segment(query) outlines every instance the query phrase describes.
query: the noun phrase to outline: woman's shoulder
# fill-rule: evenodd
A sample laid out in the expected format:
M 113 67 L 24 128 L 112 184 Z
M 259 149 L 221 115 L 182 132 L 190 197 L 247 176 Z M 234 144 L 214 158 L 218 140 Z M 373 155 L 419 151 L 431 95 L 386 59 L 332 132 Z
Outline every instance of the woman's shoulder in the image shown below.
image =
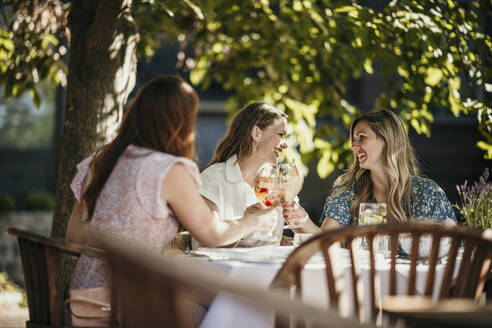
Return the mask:
M 337 197 L 340 198 L 349 197 L 353 197 L 355 192 L 355 181 L 351 184 L 345 183 L 333 186 L 333 191 L 330 196 L 329 198 Z
M 196 182 L 198 184 L 200 184 L 199 172 L 198 167 L 195 162 L 185 157 L 170 154 L 146 148 L 131 145 L 127 148 L 123 160 L 127 163 L 121 163 L 121 165 L 127 166 L 136 170 L 137 174 L 137 181 L 146 181 L 150 179 L 154 179 L 161 181 L 168 173 L 173 166 L 178 163 L 183 164 L 186 169 Z
M 218 162 L 220 163 L 215 163 L 209 166 L 203 170 L 200 174 L 202 178 L 216 178 L 225 177 L 226 166 L 226 162 Z
M 419 193 L 435 191 L 440 191 L 441 189 L 436 182 L 429 178 L 424 177 L 420 176 L 413 176 L 411 177 L 412 187 L 412 191 L 415 193 Z
M 185 157 L 174 155 L 167 153 L 133 145 L 130 145 L 127 149 L 125 154 L 130 158 L 134 158 L 139 159 L 143 162 L 146 162 L 152 164 L 157 165 L 161 168 L 168 166 L 172 166 L 175 162 L 180 162 L 191 168 L 197 168 L 196 163 L 189 159 Z

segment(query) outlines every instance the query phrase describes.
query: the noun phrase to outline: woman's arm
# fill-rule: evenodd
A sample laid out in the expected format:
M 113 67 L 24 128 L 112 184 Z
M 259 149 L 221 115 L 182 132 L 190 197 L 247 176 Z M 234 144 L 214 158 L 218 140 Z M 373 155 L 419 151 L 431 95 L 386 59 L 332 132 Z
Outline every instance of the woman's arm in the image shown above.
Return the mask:
M 272 229 L 275 223 L 272 213 L 274 208 L 265 209 L 258 207 L 249 207 L 245 212 L 242 220 L 221 221 L 217 220 L 199 193 L 196 185 L 183 165 L 178 163 L 171 168 L 163 182 L 161 193 L 162 202 L 169 204 L 177 218 L 186 229 L 202 244 L 209 247 L 215 247 L 230 244 L 238 240 L 243 236 L 256 230 L 267 230 Z
M 208 207 L 212 213 L 215 219 L 220 221 L 219 210 L 216 204 L 211 201 L 205 197 L 203 195 L 202 198 L 205 202 Z
M 66 233 L 66 239 L 71 242 L 82 244 L 86 243 L 87 234 L 87 230 L 86 223 L 82 221 L 83 212 L 84 210 L 84 206 L 81 202 L 77 201 L 72 211 L 69 221 Z
M 314 224 L 305 210 L 305 209 L 296 202 L 293 202 L 289 204 L 283 204 L 283 215 L 284 219 L 288 224 L 292 223 L 296 225 L 300 223 L 303 224 L 297 228 L 293 228 L 292 231 L 296 233 L 310 233 L 315 234 L 321 232 L 321 229 L 315 224 Z
M 222 221 L 222 219 L 220 218 L 218 206 L 207 198 L 202 195 L 202 198 L 205 202 L 214 216 L 215 220 Z M 235 247 L 236 244 L 237 246 L 237 242 L 234 242 L 234 243 L 226 245 L 221 245 L 221 247 Z
M 284 204 L 283 208 L 283 212 L 284 218 L 287 222 L 295 222 L 301 218 L 306 221 L 301 227 L 291 229 L 296 233 L 310 233 L 315 234 L 320 232 L 324 230 L 328 230 L 340 227 L 339 223 L 333 219 L 326 217 L 325 218 L 321 227 L 321 228 L 314 224 L 307 213 L 304 208 L 297 203 L 293 202 L 292 204 Z
M 324 230 L 329 230 L 339 228 L 341 225 L 335 220 L 329 217 L 325 217 L 325 218 L 321 226 L 321 229 Z

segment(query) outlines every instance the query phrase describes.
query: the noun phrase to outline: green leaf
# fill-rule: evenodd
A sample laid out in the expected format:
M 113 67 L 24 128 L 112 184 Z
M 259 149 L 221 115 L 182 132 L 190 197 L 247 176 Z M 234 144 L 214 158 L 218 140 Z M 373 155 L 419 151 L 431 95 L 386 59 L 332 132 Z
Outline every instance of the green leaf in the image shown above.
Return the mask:
M 486 154 L 484 154 L 484 158 L 488 160 L 492 160 L 492 144 L 488 143 L 484 141 L 480 141 L 476 143 L 478 147 L 486 152 Z
M 190 7 L 198 18 L 201 20 L 205 19 L 202 11 L 200 7 L 192 2 L 191 0 L 181 0 Z
M 59 44 L 59 42 L 57 38 L 54 35 L 50 34 L 43 34 L 41 37 L 41 47 L 42 49 L 46 49 L 51 46 L 55 46 Z
M 398 66 L 397 69 L 399 75 L 405 78 L 408 78 L 409 77 L 409 73 L 406 69 L 401 66 Z
M 202 80 L 207 72 L 210 64 L 207 58 L 205 57 L 200 57 L 196 65 L 193 69 L 190 74 L 190 81 L 195 85 L 199 85 Z
M 455 117 L 459 117 L 460 111 L 465 111 L 465 110 L 460 100 L 458 91 L 460 87 L 461 81 L 459 77 L 455 76 L 448 84 L 448 100 L 450 105 L 450 109 Z
M 290 98 L 286 98 L 284 102 L 285 102 L 286 106 L 291 109 L 295 117 L 295 121 L 300 121 L 304 119 L 306 120 L 309 126 L 315 126 L 316 122 L 316 115 L 318 108 L 318 103 L 314 102 L 309 105 L 295 100 Z
M 39 107 L 41 103 L 41 98 L 39 92 L 35 89 L 30 89 L 30 91 L 31 97 L 35 106 L 39 108 Z
M 317 172 L 319 176 L 323 179 L 327 177 L 334 171 L 335 167 L 332 161 L 331 160 L 331 152 L 327 151 L 325 151 L 322 156 L 317 165 Z
M 346 13 L 350 16 L 355 18 L 356 17 L 358 16 L 358 10 L 356 7 L 352 6 L 342 6 L 344 7 L 340 7 L 333 10 L 334 13 Z
M 369 74 L 373 74 L 372 62 L 369 58 L 366 58 L 365 62 L 364 60 L 364 67 L 365 71 Z
M 429 67 L 427 70 L 426 74 L 425 83 L 431 86 L 436 86 L 441 80 L 443 76 L 442 70 L 438 68 L 433 67 Z

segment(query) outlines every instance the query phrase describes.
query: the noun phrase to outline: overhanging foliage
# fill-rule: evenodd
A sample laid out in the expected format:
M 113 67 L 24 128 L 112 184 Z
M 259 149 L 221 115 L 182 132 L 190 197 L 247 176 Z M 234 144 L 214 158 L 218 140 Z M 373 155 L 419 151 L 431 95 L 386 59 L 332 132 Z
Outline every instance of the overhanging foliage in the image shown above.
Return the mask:
M 492 159 L 492 108 L 491 104 L 492 46 L 491 38 L 483 30 L 486 20 L 492 18 L 489 1 L 421 1 L 405 0 L 391 2 L 379 10 L 343 1 L 325 0 L 312 1 L 284 0 L 259 1 L 201 0 L 172 2 L 147 0 L 134 2 L 132 11 L 138 26 L 140 37 L 139 51 L 150 58 L 164 36 L 170 41 L 179 43 L 185 48 L 190 42 L 195 52 L 188 58 L 183 50 L 178 56 L 178 63 L 191 70 L 191 81 L 205 88 L 214 80 L 236 93 L 227 101 L 227 109 L 231 114 L 247 102 L 263 100 L 282 108 L 288 113 L 292 134 L 291 145 L 297 145 L 304 162 L 317 161 L 317 173 L 324 178 L 336 168 L 343 169 L 351 160 L 347 128 L 353 118 L 361 109 L 351 99 L 347 86 L 364 75 L 380 74 L 386 82 L 373 107 L 391 108 L 398 112 L 408 125 L 419 133 L 430 135 L 435 111 L 445 109 L 457 116 L 462 114 L 475 115 L 479 118 L 479 129 L 485 138 L 477 144 L 486 152 L 486 158 Z M 36 81 L 47 78 L 59 83 L 63 80 L 64 69 L 60 58 L 63 53 L 63 14 L 70 6 L 61 1 L 33 0 L 36 5 L 52 3 L 64 10 L 51 24 L 38 31 L 31 26 L 32 18 L 16 19 L 20 23 L 0 32 L 0 82 L 6 82 L 6 93 L 15 96 L 30 90 L 36 103 Z M 34 17 L 33 12 L 26 12 L 25 17 Z M 287 156 L 300 157 L 298 153 L 292 152 Z

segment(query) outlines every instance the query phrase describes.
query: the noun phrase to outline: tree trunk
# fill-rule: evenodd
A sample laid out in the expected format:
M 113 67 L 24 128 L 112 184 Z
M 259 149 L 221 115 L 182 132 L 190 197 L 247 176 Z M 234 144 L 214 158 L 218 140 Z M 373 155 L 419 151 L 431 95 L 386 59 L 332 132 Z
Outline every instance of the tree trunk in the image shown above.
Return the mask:
M 56 198 L 51 236 L 64 239 L 69 217 L 75 200 L 70 187 L 71 182 L 77 171 L 75 165 L 113 138 L 122 116 L 124 105 L 135 84 L 136 74 L 136 48 L 138 36 L 130 10 L 132 0 L 73 0 L 69 20 L 71 35 L 67 87 L 67 98 L 57 178 Z

